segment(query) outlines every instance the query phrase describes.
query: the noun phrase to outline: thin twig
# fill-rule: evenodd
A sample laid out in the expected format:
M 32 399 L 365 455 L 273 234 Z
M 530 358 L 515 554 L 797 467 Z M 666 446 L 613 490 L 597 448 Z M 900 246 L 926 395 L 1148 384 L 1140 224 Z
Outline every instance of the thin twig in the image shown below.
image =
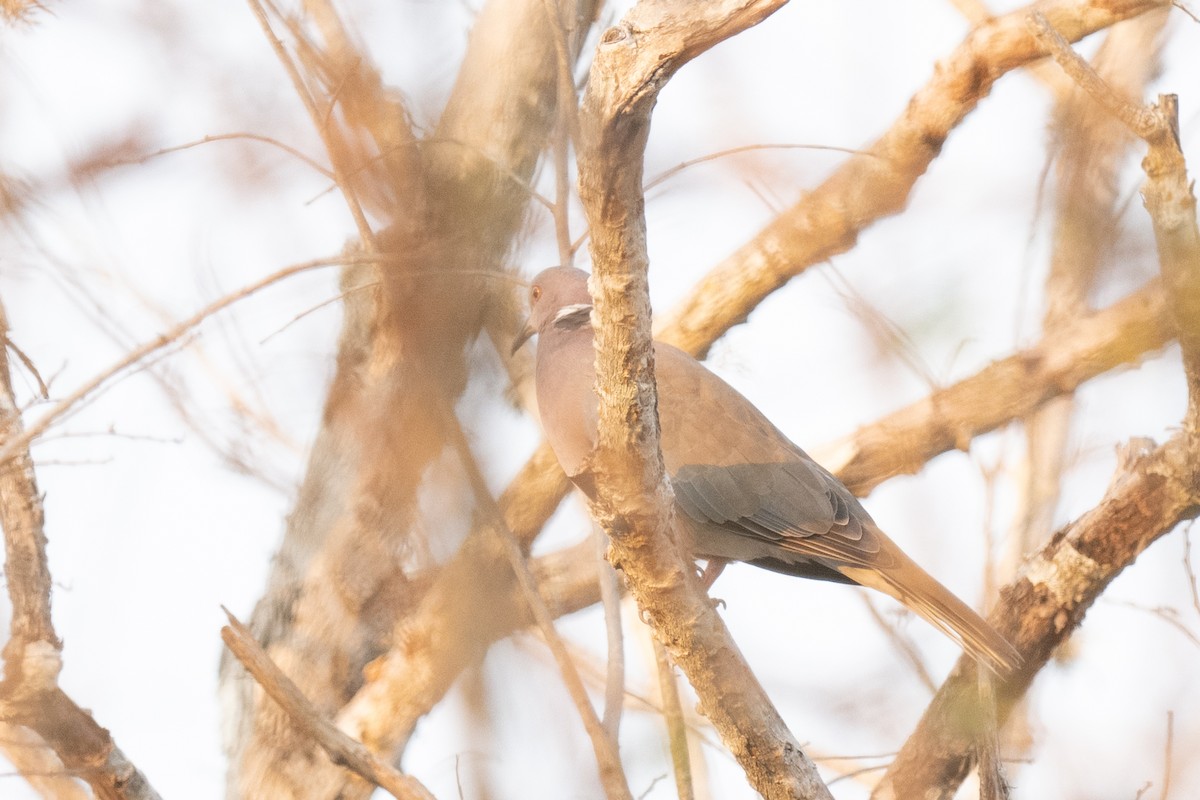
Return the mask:
M 1200 18 L 1185 4 L 1179 0 L 1174 0 L 1171 5 L 1179 10 L 1191 19 L 1193 22 L 1200 23 Z
M 675 777 L 677 797 L 681 800 L 693 800 L 695 795 L 693 777 L 690 761 L 687 730 L 673 666 L 668 653 L 660 641 L 652 635 L 651 640 L 657 668 L 663 716 L 666 723 L 671 756 Z
M 536 623 L 556 661 L 565 684 L 591 740 L 598 763 L 602 783 L 609 798 L 633 799 L 620 761 L 616 742 L 610 738 L 591 703 L 579 674 L 554 626 L 553 618 L 537 589 L 537 584 L 516 538 L 509 529 L 502 512 L 488 488 L 456 416 L 448 407 L 444 414 L 449 435 L 458 453 L 461 464 L 466 472 L 476 500 L 502 543 L 520 587 Z
M 643 186 L 643 191 L 647 192 L 690 167 L 746 152 L 769 150 L 789 150 L 794 149 L 835 152 L 871 158 L 882 158 L 877 153 L 832 145 L 824 145 L 793 143 L 760 143 L 738 146 L 718 151 L 684 161 L 658 174 Z
M 571 243 L 569 211 L 571 195 L 569 168 L 570 143 L 578 140 L 578 128 L 577 97 L 571 69 L 572 61 L 567 32 L 564 27 L 560 8 L 557 0 L 542 0 L 547 15 L 556 57 L 557 91 L 557 129 L 552 142 L 554 161 L 556 194 L 553 214 L 555 231 L 561 265 L 572 265 L 574 250 Z
M 222 628 L 221 635 L 225 644 L 268 695 L 284 710 L 295 726 L 315 740 L 334 762 L 351 770 L 366 780 L 382 788 L 395 797 L 404 800 L 434 800 L 433 795 L 417 780 L 400 772 L 366 748 L 362 743 L 352 739 L 316 710 L 291 679 L 272 661 L 249 631 L 228 609 L 222 607 L 230 624 Z
M 594 526 L 592 537 L 596 545 L 597 579 L 605 621 L 607 648 L 605 685 L 605 696 L 602 722 L 612 741 L 619 741 L 619 732 L 625 694 L 625 656 L 624 637 L 621 618 L 621 590 L 617 574 L 605 558 L 608 539 L 604 531 Z
M 1160 123 L 1156 116 L 1141 104 L 1124 97 L 1116 91 L 1080 56 L 1073 50 L 1065 38 L 1055 29 L 1041 12 L 1034 10 L 1027 15 L 1027 23 L 1029 30 L 1040 43 L 1049 50 L 1052 57 L 1075 82 L 1095 100 L 1126 124 L 1135 134 L 1144 139 L 1152 135 L 1159 129 Z
M 299 160 L 323 176 L 331 180 L 335 179 L 334 173 L 297 149 L 271 137 L 250 132 L 235 132 L 233 133 L 207 135 L 197 140 L 166 147 L 134 158 L 118 160 L 115 164 L 141 164 L 161 156 L 186 150 L 206 144 L 220 141 L 243 140 L 262 142 L 280 149 Z
M 1194 633 L 1180 620 L 1178 610 L 1171 606 L 1150 606 L 1126 600 L 1111 600 L 1113 604 L 1150 614 L 1176 629 L 1195 646 L 1200 648 L 1200 638 Z
M 761 143 L 738 146 L 718 151 L 684 161 L 658 174 L 643 186 L 643 192 L 647 193 L 676 175 L 694 166 L 721 159 L 729 156 L 751 151 L 796 149 L 837 152 L 868 158 L 882 158 L 877 153 L 838 146 L 791 143 Z M 572 252 L 578 250 L 590 235 L 586 229 L 571 245 Z
M 1197 584 L 1197 576 L 1191 564 L 1191 541 L 1190 536 L 1192 523 L 1189 523 L 1184 529 L 1182 534 L 1184 543 L 1183 565 L 1187 578 L 1192 599 L 1193 608 L 1200 614 L 1200 588 Z
M 120 374 L 158 351 L 170 346 L 209 317 L 264 288 L 294 275 L 322 267 L 369 263 L 379 263 L 378 256 L 339 256 L 318 259 L 289 266 L 275 272 L 209 304 L 191 316 L 155 338 L 132 349 L 112 365 L 94 376 L 58 402 L 38 420 L 0 448 L 0 464 L 9 459 L 19 450 L 26 447 L 54 422 L 69 412 L 81 401 L 99 390 Z
M 980 788 L 979 793 L 980 800 L 1008 800 L 1010 793 L 1003 771 L 1003 764 L 1000 756 L 995 688 L 992 676 L 980 670 L 978 677 L 979 689 L 979 703 L 976 711 L 984 718 L 975 745 Z
M 928 689 L 931 694 L 936 691 L 937 685 L 930 673 L 920 653 L 912 641 L 900 631 L 898 627 L 887 620 L 877 607 L 873 598 L 868 592 L 859 592 L 860 595 L 870 614 L 878 626 L 901 653 L 911 666 L 919 681 Z
M 380 281 L 371 281 L 371 282 L 349 288 L 298 313 L 281 326 L 260 340 L 258 344 L 262 345 L 283 332 L 301 320 L 318 311 L 342 300 L 353 293 L 378 286 Z
M 39 397 L 44 400 L 49 400 L 49 389 L 32 360 L 19 346 L 8 337 L 6 329 L 0 330 L 1 344 L 11 350 L 37 383 Z
M 1167 800 L 1170 790 L 1172 772 L 1174 733 L 1174 713 L 1171 709 L 1167 713 L 1166 737 L 1164 745 L 1164 758 L 1162 787 L 1159 800 Z
M 341 162 L 340 149 L 330 129 L 322 124 L 323 116 L 298 69 L 282 41 L 275 33 L 267 14 L 260 0 L 247 0 L 255 17 L 293 84 L 327 150 L 333 168 L 334 178 L 345 199 L 349 210 L 357 228 L 364 247 L 373 253 L 378 250 L 373 232 Z

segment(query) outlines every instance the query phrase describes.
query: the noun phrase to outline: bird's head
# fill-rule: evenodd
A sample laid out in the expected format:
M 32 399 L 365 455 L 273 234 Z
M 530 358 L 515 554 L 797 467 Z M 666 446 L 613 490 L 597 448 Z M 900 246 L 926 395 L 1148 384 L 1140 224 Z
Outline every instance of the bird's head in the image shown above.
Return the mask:
M 567 324 L 575 328 L 588 321 L 592 307 L 592 300 L 587 287 L 588 274 L 573 267 L 559 266 L 544 270 L 533 279 L 529 291 L 530 316 L 514 341 L 512 348 L 514 354 L 534 333 L 542 333 L 555 324 Z

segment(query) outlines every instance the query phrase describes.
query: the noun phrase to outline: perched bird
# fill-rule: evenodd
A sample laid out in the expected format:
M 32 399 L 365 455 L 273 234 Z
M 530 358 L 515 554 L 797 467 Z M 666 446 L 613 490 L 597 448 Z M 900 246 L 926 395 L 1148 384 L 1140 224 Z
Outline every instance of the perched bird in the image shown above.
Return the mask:
M 978 661 L 1000 673 L 1019 666 L 1021 659 L 1014 647 L 977 614 L 908 557 L 882 531 L 848 489 L 783 434 L 746 398 L 686 353 L 668 344 L 655 342 L 655 361 L 662 452 L 677 504 L 676 523 L 693 556 L 709 560 L 709 571 L 733 559 L 795 576 L 868 586 L 900 601 L 957 642 Z M 592 308 L 586 273 L 566 266 L 541 271 L 530 288 L 530 319 L 513 344 L 513 353 L 535 333 L 539 335 L 535 369 L 538 404 L 543 429 L 565 473 L 586 493 L 591 483 L 583 468 L 597 440 L 598 401 L 595 392 Z

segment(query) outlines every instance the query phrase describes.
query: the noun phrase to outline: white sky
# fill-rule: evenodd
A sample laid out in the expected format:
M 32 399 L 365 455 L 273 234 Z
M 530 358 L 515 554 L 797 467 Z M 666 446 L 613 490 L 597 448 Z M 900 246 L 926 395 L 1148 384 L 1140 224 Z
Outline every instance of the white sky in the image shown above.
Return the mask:
M 0 239 L 0 290 L 15 340 L 61 397 L 142 342 L 216 298 L 287 264 L 336 252 L 354 230 L 345 208 L 320 175 L 264 144 L 216 143 L 117 169 L 77 185 L 64 179 L 69 164 L 133 135 L 141 153 L 235 130 L 271 135 L 324 161 L 299 102 L 244 3 L 113 2 L 56 4 L 32 26 L 0 28 L 0 174 L 32 183 L 34 209 Z M 63 687 L 103 725 L 166 798 L 212 798 L 224 789 L 215 692 L 222 603 L 246 620 L 262 589 L 320 414 L 340 320 L 334 304 L 280 330 L 298 314 L 337 294 L 330 270 L 271 288 L 203 327 L 193 349 L 161 361 L 157 374 L 177 382 L 198 427 L 237 447 L 277 485 L 230 470 L 173 409 L 159 381 L 144 372 L 122 381 L 51 432 L 35 450 L 46 505 L 56 624 L 65 643 Z M 930 373 L 943 384 L 965 376 L 1036 336 L 1048 221 L 1035 215 L 1045 155 L 1048 92 L 1026 74 L 1011 74 L 951 137 L 903 214 L 869 228 L 854 251 L 832 261 L 839 278 L 905 330 Z M 805 143 L 859 147 L 878 137 L 967 28 L 946 0 L 898 4 L 822 1 L 791 4 L 767 22 L 687 66 L 662 93 L 649 146 L 647 176 L 715 150 L 753 143 Z M 1152 547 L 1089 613 L 1069 660 L 1046 668 L 1033 688 L 1033 764 L 1013 768 L 1017 798 L 1133 797 L 1147 781 L 1160 788 L 1167 713 L 1173 711 L 1176 748 L 1172 797 L 1200 797 L 1200 771 L 1186 763 L 1200 736 L 1200 613 L 1191 606 L 1178 531 Z M 858 755 L 893 752 L 911 728 L 928 695 L 892 651 L 855 590 L 802 582 L 741 566 L 716 584 L 734 635 L 798 737 L 819 752 Z M 924 379 L 875 349 L 824 268 L 793 281 L 714 347 L 710 362 L 798 442 L 813 451 L 929 391 Z M 524 635 L 494 648 L 483 674 L 494 704 L 496 738 L 469 735 L 457 691 L 424 722 L 403 763 L 440 797 L 457 797 L 456 769 L 469 798 L 474 769 L 494 770 L 500 797 L 590 798 L 600 796 L 582 730 L 543 722 L 573 713 L 540 643 Z M 692 168 L 650 194 L 647 205 L 655 305 L 667 309 L 697 278 L 842 161 L 838 153 L 792 150 L 749 154 Z M 1003 534 L 1011 511 L 1013 483 L 1001 476 L 989 520 L 982 468 L 1018 460 L 1021 440 L 1010 431 L 936 460 L 918 477 L 889 481 L 866 501 L 873 515 L 909 553 L 969 602 L 978 602 L 985 528 Z M 1115 465 L 1114 446 L 1133 436 L 1167 437 L 1182 417 L 1185 390 L 1173 349 L 1138 368 L 1096 381 L 1082 390 L 1060 523 L 1097 502 Z M 467 4 L 348 2 L 347 14 L 390 83 L 404 90 L 421 126 L 435 121 L 471 23 Z M 535 445 L 536 425 L 501 408 L 495 367 L 463 404 L 476 411 L 476 445 L 496 486 L 503 485 Z M 1179 93 L 1185 153 L 1200 154 L 1200 26 L 1175 13 L 1162 74 L 1147 91 Z M 1121 221 L 1128 242 L 1111 259 L 1106 303 L 1155 273 L 1144 214 L 1135 198 Z M 665 745 L 657 718 L 630 711 L 621 742 L 635 796 L 665 771 Z M 903 623 L 940 679 L 958 655 L 952 645 L 919 621 Z M 518 261 L 527 275 L 557 260 L 547 219 L 538 216 Z M 752 797 L 730 757 L 708 750 L 713 797 Z M 602 653 L 603 623 L 594 610 L 564 621 L 561 628 L 581 649 Z M 241 429 L 230 390 L 278 420 L 278 439 Z M 586 526 L 576 507 L 568 508 L 540 549 L 579 538 Z M 1130 606 L 1175 608 L 1191 640 L 1162 618 Z M 33 797 L 18 778 L 4 777 L 0 797 Z M 1121 180 L 1126 196 L 1138 186 L 1136 147 Z M 838 798 L 865 797 L 861 786 L 835 784 Z M 645 668 L 634 665 L 633 688 L 648 692 Z M 657 783 L 648 798 L 672 797 L 670 780 Z M 638 623 L 629 618 L 630 650 L 638 653 Z M 32 382 L 18 375 L 18 390 L 29 400 Z

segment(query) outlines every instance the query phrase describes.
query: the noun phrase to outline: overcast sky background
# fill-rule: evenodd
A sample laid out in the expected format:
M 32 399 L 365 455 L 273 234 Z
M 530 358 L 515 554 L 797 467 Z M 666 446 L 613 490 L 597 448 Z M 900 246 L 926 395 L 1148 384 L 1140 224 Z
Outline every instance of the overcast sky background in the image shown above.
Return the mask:
M 0 174 L 27 185 L 29 205 L 0 238 L 0 290 L 14 338 L 60 398 L 128 351 L 213 300 L 288 264 L 336 253 L 355 230 L 343 203 L 321 175 L 274 148 L 248 142 L 218 142 L 73 179 L 71 169 L 110 150 L 149 153 L 216 134 L 245 131 L 271 136 L 326 161 L 298 99 L 245 4 L 112 0 L 93 4 L 54 3 L 29 26 L 0 26 Z M 321 412 L 340 322 L 337 303 L 292 320 L 338 293 L 330 270 L 295 278 L 240 303 L 147 371 L 122 380 L 41 439 L 34 451 L 46 504 L 56 624 L 65 644 L 62 687 L 104 725 L 165 798 L 213 798 L 224 790 L 215 681 L 223 603 L 246 620 L 265 583 Z M 1046 157 L 1049 92 L 1029 75 L 1014 72 L 952 135 L 903 214 L 869 227 L 855 250 L 794 280 L 715 346 L 708 363 L 752 399 L 792 438 L 812 452 L 930 391 L 928 381 L 873 341 L 845 297 L 850 291 L 900 327 L 936 383 L 947 384 L 1036 339 L 1050 222 L 1036 199 Z M 766 142 L 864 147 L 884 131 L 969 28 L 947 0 L 882 3 L 806 0 L 688 65 L 662 92 L 649 145 L 646 176 L 725 148 Z M 1200 770 L 1190 757 L 1200 742 L 1200 611 L 1193 607 L 1178 531 L 1155 544 L 1092 608 L 1066 660 L 1045 668 L 1032 689 L 1032 763 L 1012 767 L 1017 798 L 1133 798 L 1148 781 L 1160 792 L 1168 712 L 1174 712 L 1173 798 L 1200 797 Z M 895 751 L 929 697 L 871 618 L 859 592 L 736 567 L 714 588 L 736 639 L 799 739 L 821 754 L 868 755 Z M 483 673 L 494 705 L 494 735 L 467 735 L 462 699 L 453 694 L 420 728 L 403 764 L 439 797 L 474 796 L 466 763 L 495 773 L 500 798 L 600 797 L 589 748 L 541 643 L 521 635 L 494 648 Z M 750 153 L 693 167 L 649 193 L 647 204 L 654 306 L 668 309 L 699 277 L 843 161 L 839 152 L 782 150 Z M 888 481 L 867 499 L 870 512 L 914 558 L 971 604 L 979 604 L 986 529 L 1001 537 L 1010 522 L 1014 483 L 1001 469 L 989 501 L 986 471 L 1018 462 L 1022 440 L 1011 430 L 934 460 L 919 476 Z M 1060 524 L 1095 505 L 1115 468 L 1115 446 L 1136 435 L 1165 440 L 1182 419 L 1186 393 L 1175 347 L 1139 366 L 1089 383 L 1081 392 Z M 434 124 L 466 44 L 474 3 L 361 2 L 342 6 L 388 82 L 404 91 L 420 126 Z M 501 372 L 488 348 L 478 348 L 488 367 L 461 404 L 494 487 L 503 487 L 538 442 L 537 425 L 503 406 Z M 1106 305 L 1156 274 L 1151 234 L 1136 192 L 1141 148 L 1134 146 L 1121 181 L 1129 206 L 1096 303 Z M 1160 75 L 1146 91 L 1179 93 L 1185 153 L 1200 161 L 1200 26 L 1175 11 Z M 631 710 L 621 742 L 635 796 L 667 770 L 660 720 Z M 537 209 L 514 261 L 527 276 L 557 261 L 550 221 Z M 940 680 L 958 656 L 954 646 L 918 619 L 900 622 Z M 713 798 L 753 797 L 731 757 L 711 747 L 706 755 Z M 589 610 L 560 625 L 581 649 L 603 653 L 603 619 Z M 574 502 L 561 512 L 538 553 L 585 535 L 589 524 Z M 639 623 L 629 615 L 632 690 L 650 694 Z M 256 475 L 232 470 L 200 433 L 242 454 Z M 231 407 L 247 403 L 278 426 L 271 435 Z M 0 797 L 33 797 L 19 777 L 0 777 Z M 1174 608 L 1191 638 L 1146 609 Z M 865 797 L 863 787 L 846 780 L 832 787 L 839 798 Z M 20 397 L 32 400 L 32 380 L 18 373 Z M 647 797 L 674 796 L 665 779 Z M 896 605 L 873 597 L 889 617 Z

